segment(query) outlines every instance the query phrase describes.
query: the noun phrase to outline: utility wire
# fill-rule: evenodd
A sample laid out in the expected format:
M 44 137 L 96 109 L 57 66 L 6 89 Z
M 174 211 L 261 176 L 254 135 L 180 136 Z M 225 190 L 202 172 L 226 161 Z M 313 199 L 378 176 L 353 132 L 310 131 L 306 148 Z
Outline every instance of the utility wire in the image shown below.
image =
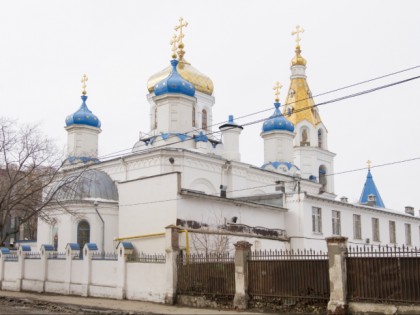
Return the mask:
M 415 66 L 404 69 L 383 75 L 366 80 L 362 81 L 329 91 L 317 94 L 312 96 L 297 100 L 293 103 L 297 103 L 308 100 L 308 99 L 333 93 L 339 91 L 371 82 L 388 77 L 399 74 L 419 68 L 420 68 L 420 65 Z M 237 120 L 273 110 L 272 107 L 266 109 L 241 116 L 234 118 Z M 109 153 L 102 156 L 101 158 L 106 158 L 113 155 L 122 153 L 126 151 L 131 151 L 132 148 L 125 149 Z M 209 126 L 209 128 L 226 123 L 228 121 L 221 121 L 223 122 L 213 124 Z M 196 128 L 187 132 L 187 134 L 201 129 Z M 289 103 L 282 105 L 282 106 L 286 106 L 290 104 Z M 157 141 L 162 141 L 161 139 Z
M 366 90 L 354 93 L 323 102 L 316 104 L 312 106 L 308 106 L 294 111 L 293 113 L 297 113 L 303 111 L 333 103 L 352 98 L 371 93 L 394 86 L 406 83 L 420 78 L 420 76 L 417 76 L 398 81 L 380 86 Z M 139 154 L 154 149 L 167 147 L 176 144 L 188 141 L 195 140 L 192 138 L 189 139 L 181 140 L 168 144 L 165 144 L 161 146 L 157 147 L 141 149 L 137 151 L 133 152 L 133 154 Z M 244 126 L 249 126 L 257 123 L 261 123 L 269 118 L 261 118 L 241 125 Z M 115 153 L 111 153 L 98 158 L 102 159 L 106 158 L 111 160 L 117 154 L 130 149 L 126 149 Z M 220 129 L 219 131 L 215 131 L 209 132 L 205 134 L 206 136 L 221 133 Z M 285 115 L 281 114 L 273 117 L 278 117 Z M 131 152 L 125 154 L 125 155 L 132 154 Z M 163 141 L 162 139 L 157 141 Z M 235 128 L 234 126 L 230 128 Z
M 405 163 L 413 161 L 420 160 L 420 157 L 416 157 L 407 159 L 380 164 L 370 167 L 370 169 L 374 168 L 378 168 L 392 165 Z M 175 198 L 162 200 L 143 202 L 128 204 L 124 204 L 119 206 L 129 206 L 149 204 L 153 204 L 174 201 L 181 200 L 183 197 L 179 197 Z M 268 184 L 238 189 L 236 189 L 225 191 L 228 193 L 243 191 L 269 187 L 274 186 L 280 185 L 277 183 L 272 183 Z M 369 167 L 359 168 L 350 170 L 342 171 L 329 174 L 326 174 L 326 176 L 333 176 L 356 172 L 369 169 Z M 297 177 L 292 179 L 283 181 L 285 184 L 290 183 L 296 183 L 302 179 Z M 213 193 L 209 194 L 204 194 L 206 195 L 215 196 L 219 196 L 219 193 Z M 186 195 L 183 198 L 191 196 Z M 285 175 L 283 174 L 277 174 L 280 175 Z

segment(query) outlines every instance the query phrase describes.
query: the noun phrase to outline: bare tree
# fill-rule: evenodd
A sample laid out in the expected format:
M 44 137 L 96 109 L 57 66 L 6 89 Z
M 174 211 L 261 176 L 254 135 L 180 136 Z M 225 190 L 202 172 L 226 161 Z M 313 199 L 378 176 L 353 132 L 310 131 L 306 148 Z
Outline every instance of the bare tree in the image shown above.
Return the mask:
M 48 194 L 43 194 L 46 188 L 59 179 L 64 161 L 64 155 L 56 146 L 52 139 L 42 134 L 38 125 L 28 125 L 18 124 L 16 121 L 0 117 L 0 242 L 4 243 L 9 237 L 25 230 L 25 235 L 19 235 L 31 239 L 35 239 L 36 233 L 37 215 L 44 215 L 40 212 L 53 200 L 55 195 L 60 189 L 69 183 L 65 181 L 60 181 L 55 186 L 54 190 Z
M 202 219 L 202 223 L 196 222 L 194 223 L 200 227 L 196 229 L 190 229 L 190 240 L 192 249 L 196 253 L 201 253 L 206 255 L 215 254 L 226 254 L 231 250 L 230 246 L 232 241 L 231 235 L 225 234 L 226 230 L 226 225 L 224 217 L 222 212 L 218 213 L 214 212 L 213 211 L 212 216 Z

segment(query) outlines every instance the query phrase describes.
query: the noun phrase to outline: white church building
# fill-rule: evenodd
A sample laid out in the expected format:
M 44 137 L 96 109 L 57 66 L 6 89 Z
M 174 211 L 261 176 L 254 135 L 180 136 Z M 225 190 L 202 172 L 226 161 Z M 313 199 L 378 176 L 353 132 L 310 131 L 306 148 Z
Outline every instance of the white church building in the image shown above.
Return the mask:
M 334 192 L 334 154 L 328 148 L 328 134 L 310 90 L 306 75 L 306 61 L 302 56 L 298 37 L 295 53 L 291 62 L 291 77 L 284 105 L 280 104 L 278 84 L 272 115 L 262 123 L 261 136 L 264 146 L 264 165 L 251 165 L 241 161 L 239 141 L 243 127 L 237 124 L 232 116 L 217 130 L 213 130 L 212 108 L 216 104 L 212 80 L 192 66 L 184 57 L 184 46 L 180 35 L 173 49 L 173 58 L 165 69 L 151 76 L 147 84 L 148 90 L 147 100 L 150 105 L 150 130 L 142 132 L 131 153 L 102 161 L 98 156 L 98 138 L 102 127 L 99 118 L 89 109 L 85 82 L 83 87 L 81 108 L 66 118 L 68 160 L 63 171 L 63 180 L 78 176 L 71 184 L 58 192 L 47 210 L 49 218 L 39 217 L 37 244 L 52 244 L 59 251 L 65 250 L 67 243 L 78 243 L 81 249 L 87 243 L 96 243 L 101 251 L 114 251 L 120 241 L 131 241 L 138 252 L 153 253 L 165 251 L 164 227 L 172 225 L 182 230 L 183 248 L 190 251 L 218 251 L 231 250 L 234 242 L 245 239 L 253 245 L 253 249 L 326 249 L 325 238 L 334 235 L 347 236 L 349 244 L 397 245 L 420 246 L 419 231 L 420 219 L 409 206 L 402 212 L 386 208 L 369 168 L 359 202 L 352 204 L 344 198 L 338 199 Z M 220 132 L 221 140 L 213 135 Z

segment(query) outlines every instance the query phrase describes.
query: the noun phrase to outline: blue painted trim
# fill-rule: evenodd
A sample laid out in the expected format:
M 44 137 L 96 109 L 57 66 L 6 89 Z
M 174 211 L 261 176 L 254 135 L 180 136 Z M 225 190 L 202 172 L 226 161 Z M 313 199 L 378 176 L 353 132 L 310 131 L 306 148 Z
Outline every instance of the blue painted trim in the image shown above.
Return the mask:
M 30 245 L 21 245 L 20 247 L 22 251 L 29 252 L 32 250 Z
M 130 242 L 121 242 L 121 244 L 125 250 L 126 249 L 133 250 L 134 248 L 133 244 Z
M 10 249 L 8 248 L 3 247 L 1 248 L 0 249 L 1 253 L 4 254 L 10 254 Z
M 68 247 L 72 250 L 80 250 L 80 245 L 77 243 L 68 243 L 67 246 Z
M 97 244 L 95 243 L 86 243 L 86 245 L 88 249 L 88 250 L 93 251 L 97 251 L 98 249 Z
M 41 247 L 44 248 L 45 251 L 53 251 L 55 250 L 53 245 L 47 244 L 42 244 Z

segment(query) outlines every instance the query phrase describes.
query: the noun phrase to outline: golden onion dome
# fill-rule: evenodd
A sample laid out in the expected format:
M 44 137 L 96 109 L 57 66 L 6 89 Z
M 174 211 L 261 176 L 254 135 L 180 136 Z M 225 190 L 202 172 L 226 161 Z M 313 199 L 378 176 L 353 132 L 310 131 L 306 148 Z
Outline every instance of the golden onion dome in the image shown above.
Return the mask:
M 200 72 L 184 59 L 179 61 L 177 66 L 177 70 L 181 77 L 189 82 L 193 84 L 196 90 L 209 95 L 212 95 L 214 87 L 212 81 L 209 77 L 205 75 Z M 147 86 L 149 92 L 152 93 L 154 90 L 155 83 L 156 84 L 167 77 L 168 77 L 173 67 L 169 66 L 161 71 L 151 76 L 148 81 Z
M 292 66 L 297 65 L 306 65 L 307 62 L 306 59 L 301 56 L 301 52 L 300 45 L 297 45 L 295 51 L 296 55 L 294 57 L 291 62 Z

